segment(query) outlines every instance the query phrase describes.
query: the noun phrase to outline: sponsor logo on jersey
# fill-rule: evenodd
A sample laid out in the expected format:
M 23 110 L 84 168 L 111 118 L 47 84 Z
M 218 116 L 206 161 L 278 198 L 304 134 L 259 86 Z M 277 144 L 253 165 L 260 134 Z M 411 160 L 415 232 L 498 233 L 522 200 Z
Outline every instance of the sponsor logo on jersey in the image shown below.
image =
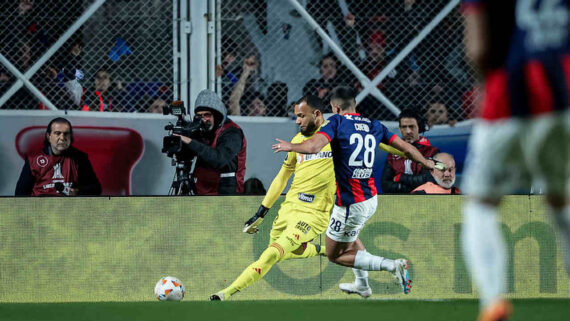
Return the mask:
M 343 115 L 346 119 L 351 120 L 358 121 L 362 121 L 366 122 L 371 123 L 370 119 L 369 119 L 365 117 L 354 115 L 347 114 Z
M 296 227 L 295 228 L 299 230 L 305 234 L 306 234 L 311 230 L 311 226 L 307 223 L 303 221 L 299 221 L 296 225 Z M 298 236 L 297 239 L 298 240 L 299 240 Z M 295 234 L 296 236 L 298 235 L 296 234 Z
M 299 164 L 305 162 L 303 161 L 308 161 L 320 159 L 328 159 L 332 158 L 332 151 L 320 151 L 320 152 L 313 154 L 297 154 L 297 159 Z
M 61 165 L 62 164 L 58 163 L 53 167 L 54 173 L 51 179 L 64 179 L 64 178 L 61 172 Z
M 355 128 L 357 131 L 361 131 L 368 132 L 370 131 L 369 126 L 367 124 L 359 123 L 354 123 Z
M 42 155 L 37 157 L 36 160 L 37 165 L 43 168 L 43 167 L 47 166 L 48 162 L 48 158 Z
M 315 197 L 315 196 L 311 194 L 299 193 L 298 194 L 298 199 L 301 201 L 308 203 L 312 203 L 314 201 Z
M 355 169 L 352 174 L 352 178 L 357 179 L 366 179 L 371 177 L 372 173 L 372 168 L 357 168 L 359 169 Z

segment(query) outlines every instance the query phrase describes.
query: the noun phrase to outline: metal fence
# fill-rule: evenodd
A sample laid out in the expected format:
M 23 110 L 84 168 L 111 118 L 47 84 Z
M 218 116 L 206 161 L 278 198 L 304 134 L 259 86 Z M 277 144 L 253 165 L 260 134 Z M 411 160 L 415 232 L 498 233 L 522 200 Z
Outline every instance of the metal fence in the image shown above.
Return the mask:
M 402 108 L 414 108 L 425 114 L 430 124 L 446 124 L 472 117 L 477 91 L 474 87 L 473 70 L 463 61 L 462 24 L 457 0 L 216 0 L 218 12 L 208 17 L 215 29 L 217 64 L 216 68 L 217 90 L 223 98 L 230 115 L 291 116 L 291 103 L 305 94 L 312 93 L 326 99 L 336 85 L 346 85 L 358 90 L 359 111 L 369 117 L 392 121 Z M 177 51 L 178 34 L 192 36 L 192 28 L 179 32 L 189 25 L 180 20 L 178 33 L 173 27 L 173 10 L 191 10 L 196 3 L 185 0 L 164 1 L 154 0 L 58 0 L 46 2 L 27 0 L 15 0 L 0 9 L 1 53 L 0 78 L 0 108 L 23 109 L 48 108 L 50 104 L 38 99 L 35 87 L 58 109 L 134 112 L 160 111 L 161 107 L 177 96 L 175 90 L 180 83 L 192 81 L 178 77 L 173 70 L 182 69 L 173 58 Z M 17 79 L 20 71 L 32 85 Z M 96 5 L 100 5 L 90 16 L 85 14 Z M 78 23 L 86 15 L 84 23 Z
M 245 115 L 286 115 L 291 112 L 290 103 L 308 93 L 316 94 L 326 99 L 334 87 L 343 84 L 360 91 L 372 80 L 384 71 L 383 80 L 366 93 L 361 93 L 358 100 L 360 112 L 373 118 L 394 119 L 401 108 L 412 108 L 421 110 L 432 124 L 448 123 L 470 117 L 473 94 L 473 70 L 463 61 L 462 24 L 458 1 L 440 0 L 423 1 L 415 0 L 299 0 L 297 7 L 294 1 L 266 0 L 226 1 L 222 4 L 222 50 L 223 72 L 222 81 L 223 95 L 231 113 Z M 325 36 L 315 31 L 316 25 L 323 29 Z M 335 44 L 341 49 L 345 57 L 334 48 Z
M 56 0 L 51 1 L 13 0 L 0 8 L 1 47 L 0 52 L 18 71 L 27 76 L 30 82 L 58 109 L 131 112 L 136 111 L 148 111 L 153 107 L 172 99 L 172 4 L 167 1 L 123 1 L 119 0 L 105 1 Z M 0 96 L 16 89 L 15 94 L 2 104 L 2 108 L 19 109 L 45 109 L 50 105 L 39 101 L 30 86 L 16 86 L 17 75 L 4 64 L 0 68 Z M 85 12 L 96 5 L 100 5 L 90 16 Z M 87 20 L 82 24 L 77 24 L 84 14 Z M 70 33 L 74 23 L 78 30 Z M 66 39 L 60 47 L 58 41 Z

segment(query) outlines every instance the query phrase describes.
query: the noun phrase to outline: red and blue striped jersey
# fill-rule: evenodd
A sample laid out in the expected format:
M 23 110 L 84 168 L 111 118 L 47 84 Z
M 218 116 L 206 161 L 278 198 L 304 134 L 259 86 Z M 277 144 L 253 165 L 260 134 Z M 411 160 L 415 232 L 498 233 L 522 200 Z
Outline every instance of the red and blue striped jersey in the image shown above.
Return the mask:
M 485 72 L 485 97 L 482 104 L 481 117 L 488 120 L 493 120 L 514 117 L 529 117 L 569 108 L 570 74 L 570 6 L 568 0 L 464 0 L 463 9 L 464 14 L 484 14 L 486 18 L 487 32 L 486 38 L 488 68 Z
M 359 203 L 377 195 L 373 172 L 381 169 L 373 167 L 376 154 L 379 150 L 378 146 L 382 142 L 389 145 L 396 136 L 389 131 L 385 126 L 378 121 L 372 121 L 355 113 L 356 114 L 333 115 L 324 123 L 318 133 L 327 137 L 331 146 L 337 187 L 336 196 L 336 206 L 347 206 L 354 203 Z

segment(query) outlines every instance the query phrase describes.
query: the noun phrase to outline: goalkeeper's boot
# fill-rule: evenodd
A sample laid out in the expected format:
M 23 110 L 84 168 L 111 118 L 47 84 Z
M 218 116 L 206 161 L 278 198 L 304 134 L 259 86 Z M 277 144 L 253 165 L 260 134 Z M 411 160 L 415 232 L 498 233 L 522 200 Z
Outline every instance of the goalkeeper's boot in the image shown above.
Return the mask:
M 250 218 L 245 224 L 243 230 L 244 233 L 253 234 L 257 233 L 259 231 L 258 227 L 262 222 L 269 209 L 261 205 L 255 215 Z
M 393 273 L 398 282 L 403 290 L 404 294 L 408 294 L 411 290 L 411 285 L 412 281 L 408 273 L 409 265 L 409 261 L 404 259 L 398 259 L 394 261 L 395 269 Z
M 480 321 L 504 321 L 508 320 L 513 311 L 512 305 L 508 300 L 500 299 L 493 302 L 486 307 L 481 311 L 477 320 Z
M 367 298 L 371 296 L 372 292 L 371 288 L 368 286 L 364 287 L 358 286 L 354 283 L 339 283 L 339 288 L 344 292 L 348 294 L 357 294 L 364 298 Z
M 225 294 L 223 292 L 219 292 L 214 294 L 209 297 L 209 301 L 221 301 L 225 300 Z

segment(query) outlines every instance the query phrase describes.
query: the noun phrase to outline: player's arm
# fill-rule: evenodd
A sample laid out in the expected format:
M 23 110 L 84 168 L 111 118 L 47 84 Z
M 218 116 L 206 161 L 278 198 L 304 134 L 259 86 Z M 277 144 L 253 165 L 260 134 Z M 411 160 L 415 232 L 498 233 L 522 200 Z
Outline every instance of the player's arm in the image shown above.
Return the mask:
M 390 145 L 395 148 L 403 152 L 406 157 L 412 160 L 421 164 L 426 168 L 430 170 L 434 168 L 434 161 L 426 159 L 414 146 L 406 142 L 396 135 L 395 138 L 391 141 Z
M 285 166 L 283 166 L 272 182 L 261 204 L 263 206 L 267 208 L 271 208 L 275 202 L 284 190 L 289 179 L 293 173 L 293 169 L 289 168 Z
M 243 233 L 254 234 L 258 232 L 258 227 L 262 222 L 267 213 L 281 194 L 286 186 L 287 183 L 294 171 L 294 164 L 296 157 L 290 155 L 285 162 L 276 176 L 273 180 L 258 210 L 245 224 L 243 229 Z
M 465 22 L 464 35 L 464 40 L 466 56 L 468 60 L 474 63 L 478 70 L 482 72 L 486 69 L 488 54 L 488 46 L 486 41 L 488 30 L 486 15 L 484 9 L 476 5 L 469 5 L 462 8 Z
M 279 142 L 271 146 L 275 153 L 276 152 L 287 151 L 285 152 L 293 151 L 298 153 L 307 154 L 314 154 L 320 151 L 325 145 L 329 143 L 329 139 L 322 133 L 318 133 L 311 138 L 306 140 L 301 143 L 295 144 L 285 141 L 279 139 L 275 139 Z
M 384 144 L 385 143 L 380 143 L 379 146 L 380 149 L 385 151 L 391 154 L 397 155 L 401 157 L 406 157 L 404 153 L 401 151 L 397 149 L 392 146 Z

